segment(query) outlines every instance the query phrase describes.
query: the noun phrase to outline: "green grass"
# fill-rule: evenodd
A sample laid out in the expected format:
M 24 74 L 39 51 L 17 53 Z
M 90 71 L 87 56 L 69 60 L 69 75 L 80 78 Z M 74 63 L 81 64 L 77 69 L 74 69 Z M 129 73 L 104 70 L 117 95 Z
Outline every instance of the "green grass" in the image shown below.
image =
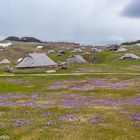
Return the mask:
M 14 77 L 0 77 L 0 136 L 9 136 L 10 140 L 139 140 L 140 136 L 140 127 L 132 124 L 133 123 L 137 123 L 140 125 L 140 121 L 132 119 L 132 116 L 140 112 L 140 107 L 128 103 L 116 106 L 105 105 L 99 101 L 109 101 L 116 102 L 122 99 L 124 100 L 129 98 L 140 97 L 140 80 L 139 76 L 124 75 L 124 73 L 140 73 L 140 61 L 125 60 L 121 62 L 119 59 L 124 53 L 110 52 L 105 51 L 105 52 L 98 53 L 93 56 L 86 54 L 80 54 L 88 61 L 95 57 L 94 62 L 80 65 L 69 65 L 67 70 L 56 69 L 58 73 L 74 73 L 78 70 L 84 73 L 88 71 L 92 75 L 70 76 L 48 76 L 32 77 L 34 76 L 27 77 L 26 74 L 37 74 L 46 73 L 47 69 L 38 69 L 16 70 L 14 73 L 18 75 Z M 10 48 L 0 53 L 2 58 L 8 56 L 15 66 L 15 61 L 19 58 L 30 52 L 34 52 L 37 44 L 31 43 L 14 44 L 12 49 Z M 90 81 L 97 80 L 102 80 L 104 79 L 109 79 L 105 82 L 112 82 L 112 79 L 117 79 L 116 82 L 126 82 L 127 84 L 121 88 L 111 87 L 105 86 L 101 84 L 97 85 L 91 90 L 75 90 L 71 87 L 78 86 L 83 86 L 85 85 L 91 87 Z M 79 54 L 77 53 L 66 52 L 62 57 L 57 57 L 55 53 L 48 56 L 55 61 L 64 61 L 69 58 L 73 54 Z M 13 124 L 15 119 L 22 119 L 29 120 L 30 124 L 22 127 L 20 126 L 15 127 Z M 69 101 L 74 100 L 74 105 L 80 102 L 84 102 L 84 105 L 73 107 L 64 107 L 64 99 Z M 58 121 L 60 117 L 70 115 L 70 114 L 74 115 L 78 118 L 71 119 L 64 121 Z M 132 52 L 139 55 L 140 48 L 138 46 L 135 50 L 134 46 L 128 46 L 130 50 L 127 52 Z M 90 123 L 88 119 L 92 116 L 98 116 L 99 120 L 95 123 Z M 51 106 L 34 106 L 34 107 L 23 105 L 22 107 L 22 103 L 45 105 L 49 105 Z M 46 53 L 53 46 L 46 46 L 43 50 L 37 51 Z M 67 86 L 61 89 L 48 89 L 49 86 L 59 87 L 60 86 Z M 100 102 L 92 106 L 86 104 L 96 100 Z M 10 106 L 2 105 L 3 102 L 16 104 L 17 106 L 8 105 Z M 95 72 L 108 73 L 115 73 L 108 75 L 104 74 L 100 75 L 101 74 L 96 75 Z M 0 68 L 0 74 L 6 74 L 4 68 Z M 47 125 L 48 122 L 53 122 L 53 125 Z M 42 115 L 45 111 L 49 114 Z M 21 76 L 17 74 L 24 74 Z M 51 105 L 55 103 L 52 107 Z M 123 74 L 116 74 L 121 73 Z
M 83 140 L 87 139 L 102 140 L 124 140 L 122 139 L 131 140 L 138 140 L 140 136 L 140 127 L 134 126 L 130 124 L 136 121 L 130 119 L 131 114 L 127 116 L 124 115 L 123 112 L 131 112 L 132 114 L 139 113 L 140 109 L 130 105 L 119 106 L 116 108 L 112 107 L 96 106 L 89 106 L 70 108 L 66 108 L 60 107 L 58 103 L 55 107 L 49 107 L 37 108 L 28 107 L 0 106 L 0 135 L 8 135 L 10 138 L 10 140 L 53 140 L 51 139 L 60 140 Z M 61 76 L 37 77 L 9 77 L 10 80 L 6 80 L 6 77 L 0 78 L 0 96 L 14 95 L 19 94 L 26 97 L 12 99 L 12 98 L 7 101 L 18 103 L 25 101 L 31 101 L 33 100 L 39 103 L 50 102 L 51 100 L 54 102 L 59 102 L 65 97 L 70 98 L 72 93 L 77 99 L 77 96 L 83 96 L 90 99 L 91 97 L 100 100 L 107 100 L 118 101 L 119 99 L 132 98 L 138 96 L 139 92 L 139 88 L 136 86 L 140 84 L 139 77 L 135 76 L 114 75 L 96 75 L 88 76 L 82 75 L 84 76 Z M 55 85 L 56 82 L 71 81 L 79 81 L 79 85 L 83 80 L 87 80 L 87 83 L 91 79 L 93 80 L 100 79 L 108 78 L 110 79 L 115 78 L 119 79 L 116 81 L 134 80 L 135 84 L 129 87 L 129 89 L 125 88 L 121 90 L 113 89 L 105 89 L 100 88 L 95 90 L 87 91 L 82 91 L 70 90 L 68 87 L 67 90 L 42 90 L 51 85 Z M 49 126 L 45 124 L 45 122 L 56 121 L 59 117 L 69 115 L 67 114 L 72 114 L 78 116 L 77 124 L 72 124 L 71 121 L 58 122 L 55 124 Z M 31 123 L 30 125 L 22 127 L 16 127 L 12 126 L 13 122 L 16 118 L 23 119 L 28 119 Z M 91 116 L 96 114 L 102 118 L 97 123 L 93 124 L 87 121 L 87 117 Z M 30 98 L 33 92 L 39 93 L 39 97 L 35 98 Z M 17 83 L 20 82 L 28 83 L 31 87 L 26 86 L 21 83 L 18 86 Z M 49 115 L 42 115 L 42 112 L 49 112 Z M 48 95 L 50 96 L 50 101 L 45 97 Z M 15 79 L 17 82 L 16 84 Z
M 90 73 L 97 72 L 115 72 L 113 73 L 122 72 L 130 72 L 134 73 L 136 72 L 140 72 L 140 61 L 126 60 L 124 60 L 120 61 L 119 58 L 126 52 L 110 52 L 106 50 L 103 52 L 98 53 L 94 54 L 74 53 L 72 51 L 73 50 L 72 47 L 68 46 L 66 46 L 71 48 L 71 51 L 67 51 L 66 52 L 62 57 L 58 57 L 57 54 L 59 49 L 60 51 L 61 46 L 45 45 L 44 46 L 43 50 L 36 50 L 36 46 L 40 44 L 36 43 L 21 43 L 16 42 L 9 48 L 1 52 L 0 53 L 0 59 L 7 58 L 12 62 L 12 66 L 16 66 L 18 58 L 22 58 L 29 53 L 37 52 L 38 53 L 47 53 L 49 49 L 55 49 L 57 50 L 56 53 L 51 54 L 47 55 L 53 60 L 56 62 L 62 61 L 66 61 L 67 59 L 73 55 L 81 55 L 90 63 L 86 64 L 76 65 L 69 65 L 67 70 L 56 69 L 57 71 L 57 73 L 71 73 L 76 71 L 79 69 L 83 69 L 80 71 L 85 72 L 92 72 Z M 33 69 L 19 70 L 15 69 L 15 73 L 34 73 L 32 74 L 39 73 L 47 73 L 45 72 L 49 69 L 47 68 L 45 69 Z M 132 45 L 128 46 L 124 46 L 129 49 L 127 52 L 133 53 L 139 56 L 140 48 L 140 47 Z M 0 72 L 0 73 L 4 73 L 4 68 L 1 67 Z M 89 52 L 90 50 L 89 48 L 85 48 L 85 50 Z

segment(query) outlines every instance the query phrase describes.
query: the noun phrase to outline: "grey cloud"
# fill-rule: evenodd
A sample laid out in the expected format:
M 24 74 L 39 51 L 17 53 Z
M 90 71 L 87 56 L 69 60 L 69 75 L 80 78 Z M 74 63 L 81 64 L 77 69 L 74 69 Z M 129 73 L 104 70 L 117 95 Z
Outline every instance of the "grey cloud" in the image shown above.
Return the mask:
M 119 16 L 122 9 L 128 2 L 130 0 L 112 0 L 97 0 L 39 0 L 0 0 L 1 5 L 0 6 L 0 36 L 5 36 L 13 35 L 21 37 L 22 36 L 33 36 L 43 40 L 50 41 L 66 41 L 79 42 L 91 44 L 96 44 L 120 42 L 124 39 L 134 38 L 140 38 L 138 28 L 139 30 L 140 23 L 131 20 L 127 21 L 127 19 L 123 19 Z M 131 29 L 132 24 L 135 28 Z M 131 24 L 126 24 L 129 22 Z
M 122 13 L 123 16 L 129 17 L 140 18 L 140 0 L 131 0 L 131 1 L 124 9 Z

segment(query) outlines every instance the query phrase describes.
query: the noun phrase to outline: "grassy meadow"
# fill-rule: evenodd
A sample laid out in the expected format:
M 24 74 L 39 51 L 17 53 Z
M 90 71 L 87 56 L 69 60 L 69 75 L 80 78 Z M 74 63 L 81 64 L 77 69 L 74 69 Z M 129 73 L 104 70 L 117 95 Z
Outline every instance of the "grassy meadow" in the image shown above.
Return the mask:
M 139 140 L 140 136 L 140 80 L 139 71 L 140 73 L 140 61 L 127 60 L 121 61 L 118 59 L 125 53 L 119 52 L 110 52 L 106 50 L 105 51 L 91 55 L 87 53 L 75 53 L 68 51 L 61 57 L 57 57 L 57 53 L 49 54 L 49 57 L 53 59 L 55 62 L 64 61 L 72 55 L 75 54 L 81 54 L 87 61 L 92 60 L 94 62 L 78 65 L 69 65 L 67 69 L 64 70 L 56 68 L 56 74 L 79 73 L 83 73 L 83 75 L 42 75 L 38 76 L 28 75 L 26 74 L 46 74 L 47 69 L 37 69 L 19 70 L 15 69 L 13 77 L 4 72 L 4 66 L 0 66 L 0 140 Z M 0 58 L 7 58 L 12 62 L 11 66 L 15 66 L 18 58 L 22 58 L 29 53 L 36 52 L 42 52 L 46 53 L 53 46 L 46 46 L 41 50 L 36 50 L 36 46 L 40 44 L 28 43 L 16 43 L 11 47 L 0 52 Z M 126 52 L 134 53 L 139 56 L 140 48 L 135 46 L 126 46 L 129 50 Z
M 87 76 L 60 76 L 34 77 L 6 77 L 0 78 L 0 92 L 1 90 L 0 99 L 0 136 L 4 136 L 12 140 L 93 140 L 138 140 L 140 136 L 140 93 L 139 95 L 140 88 L 139 86 L 140 82 L 140 78 L 136 76 L 112 75 L 107 76 L 95 75 L 91 75 Z

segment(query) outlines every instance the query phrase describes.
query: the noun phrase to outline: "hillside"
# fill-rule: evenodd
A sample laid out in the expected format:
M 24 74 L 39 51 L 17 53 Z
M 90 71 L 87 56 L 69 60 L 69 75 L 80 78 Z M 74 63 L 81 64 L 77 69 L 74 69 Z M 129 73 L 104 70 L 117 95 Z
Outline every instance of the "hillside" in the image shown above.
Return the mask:
M 7 38 L 6 37 L 5 41 L 13 41 L 26 42 L 36 42 L 41 43 L 42 41 L 33 37 L 23 37 L 21 38 L 17 37 L 11 36 Z
M 123 45 L 135 45 L 140 43 L 140 40 L 138 40 L 136 41 L 125 42 L 121 44 Z
M 73 55 L 81 55 L 88 62 L 85 64 L 68 66 L 68 69 L 64 70 L 58 70 L 56 71 L 60 73 L 71 72 L 127 72 L 140 72 L 140 61 L 127 60 L 121 61 L 118 59 L 126 53 L 133 53 L 137 55 L 138 56 L 140 56 L 140 47 L 135 45 L 123 45 L 120 47 L 124 47 L 129 50 L 125 52 L 118 52 L 114 51 L 110 52 L 106 47 L 102 47 L 102 52 L 94 53 L 95 54 L 90 54 L 91 48 L 91 46 L 87 46 L 78 44 L 77 43 L 57 42 L 45 42 L 41 43 L 35 42 L 28 42 L 12 41 L 12 45 L 5 49 L 0 51 L 0 60 L 4 59 L 5 58 L 9 59 L 12 63 L 11 65 L 15 67 L 17 65 L 17 61 L 19 58 L 23 58 L 29 54 L 30 53 L 35 53 L 33 52 L 40 53 L 46 53 L 52 60 L 56 62 L 56 63 L 61 61 L 64 62 Z M 43 73 L 47 70 L 45 69 L 40 69 L 39 71 L 37 70 L 26 70 L 27 73 L 43 72 Z M 65 55 L 64 53 L 61 57 L 57 56 L 58 55 L 60 50 L 65 50 Z M 76 49 L 74 48 L 80 48 L 83 52 L 84 53 L 78 52 L 72 52 Z M 48 54 L 49 49 L 50 50 L 54 50 L 56 52 L 54 53 Z M 43 49 L 37 49 L 37 46 L 43 46 Z
M 140 57 L 140 47 L 136 45 L 125 45 L 119 46 L 128 50 L 124 52 L 111 51 L 106 47 L 101 47 L 102 51 L 94 53 L 90 53 L 92 47 L 73 43 L 47 42 L 42 43 L 32 42 L 28 42 L 12 41 L 12 45 L 0 51 L 0 59 L 7 58 L 12 62 L 11 66 L 14 67 L 14 72 L 10 74 L 4 72 L 4 66 L 0 65 L 0 92 L 1 90 L 0 101 L 1 116 L 0 125 L 0 131 L 4 139 L 18 140 L 21 139 L 41 140 L 45 138 L 52 139 L 62 138 L 62 140 L 84 140 L 88 139 L 103 140 L 114 139 L 115 136 L 118 139 L 139 139 L 140 135 L 139 131 L 140 127 L 139 115 L 140 115 L 139 103 L 140 97 L 139 90 L 140 92 L 140 60 L 120 60 L 118 59 L 126 53 L 133 53 Z M 81 55 L 88 62 L 83 64 L 78 64 L 68 65 L 67 69 L 53 68 L 22 69 L 20 70 L 15 68 L 18 58 L 22 58 L 32 52 L 41 53 L 46 53 L 54 62 L 65 61 L 73 55 Z M 49 74 L 45 71 L 52 70 L 56 70 L 56 73 Z M 80 48 L 83 52 L 72 52 L 76 48 Z M 62 50 L 66 52 L 60 56 L 56 55 Z M 49 49 L 56 51 L 54 53 L 48 54 Z M 38 46 L 43 46 L 43 48 L 37 49 Z

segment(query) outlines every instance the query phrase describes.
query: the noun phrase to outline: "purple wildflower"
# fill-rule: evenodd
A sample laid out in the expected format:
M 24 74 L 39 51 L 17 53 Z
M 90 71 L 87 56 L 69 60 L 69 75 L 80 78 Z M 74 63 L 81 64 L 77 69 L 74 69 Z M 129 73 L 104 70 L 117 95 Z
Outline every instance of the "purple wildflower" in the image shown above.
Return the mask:
M 140 121 L 140 113 L 139 113 L 137 114 L 136 114 L 133 116 L 131 117 L 134 119 Z
M 30 121 L 26 119 L 16 119 L 14 120 L 12 125 L 15 127 L 22 127 L 30 125 Z
M 13 106 L 16 104 L 11 102 L 10 102 L 6 101 L 8 102 L 0 102 L 0 106 L 6 107 Z
M 32 93 L 32 94 L 31 98 L 35 99 L 33 98 L 38 98 L 39 94 L 38 96 L 38 93 Z
M 7 99 L 5 96 L 0 96 L 0 101 L 3 101 Z
M 48 126 L 53 125 L 53 122 L 47 122 L 47 124 Z
M 92 90 L 94 89 L 90 87 L 80 86 L 74 86 L 74 87 L 70 89 L 75 90 L 85 91 Z
M 68 120 L 72 119 L 76 118 L 76 116 L 71 114 L 70 115 L 64 116 L 59 117 L 59 121 L 70 121 Z
M 43 111 L 41 114 L 44 116 L 47 116 L 51 113 L 47 111 L 45 111 L 47 112 Z
M 19 94 L 15 94 L 17 95 L 13 95 L 9 96 L 9 98 L 16 99 L 24 98 L 23 97 L 23 96 Z
M 131 122 L 131 125 L 138 127 L 140 127 L 140 123 L 138 122 Z
M 91 116 L 88 120 L 89 123 L 95 124 L 100 121 L 100 116 Z
M 41 125 L 45 125 L 50 126 L 54 124 L 54 122 L 52 121 L 48 121 L 50 122 L 45 122 L 41 123 Z

